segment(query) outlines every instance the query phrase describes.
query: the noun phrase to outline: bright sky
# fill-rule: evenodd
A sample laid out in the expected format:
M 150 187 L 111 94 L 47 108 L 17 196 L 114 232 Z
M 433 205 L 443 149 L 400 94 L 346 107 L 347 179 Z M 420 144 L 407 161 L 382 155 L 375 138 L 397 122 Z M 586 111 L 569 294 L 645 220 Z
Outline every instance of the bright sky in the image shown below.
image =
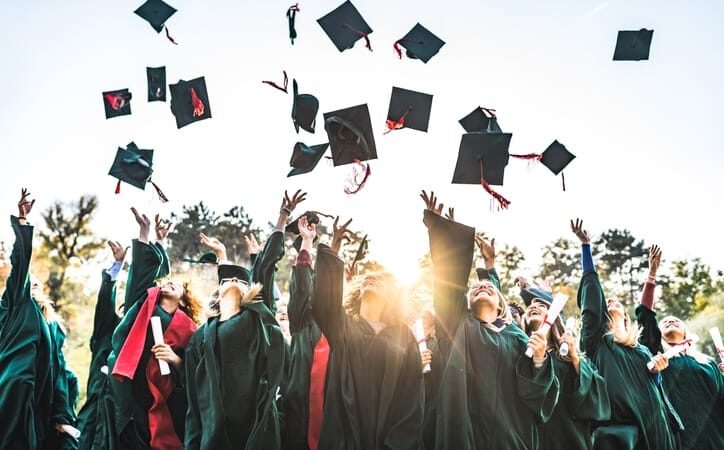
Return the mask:
M 353 227 L 370 233 L 372 256 L 404 276 L 428 248 L 418 190 L 431 187 L 456 208 L 457 219 L 524 249 L 530 266 L 537 264 L 542 245 L 567 233 L 569 217 L 583 216 L 594 235 L 609 227 L 629 228 L 636 236 L 662 244 L 667 258 L 699 256 L 717 267 L 724 267 L 720 218 L 724 185 L 719 181 L 724 164 L 724 127 L 720 124 L 724 73 L 724 3 L 712 1 L 635 0 L 488 0 L 484 1 L 358 0 L 354 2 L 371 27 L 372 54 L 359 41 L 354 49 L 339 53 L 315 21 L 338 5 L 341 1 L 302 1 L 297 20 L 298 41 L 291 47 L 284 13 L 292 1 L 168 0 L 179 11 L 166 24 L 180 45 L 174 46 L 133 13 L 142 1 L 60 1 L 0 2 L 2 53 L 0 127 L 2 162 L 0 211 L 14 212 L 20 186 L 30 186 L 41 210 L 55 199 L 71 200 L 83 193 L 97 193 L 102 204 L 95 224 L 103 235 L 117 239 L 130 238 L 135 231 L 128 208 L 134 204 L 145 211 L 167 213 L 202 199 L 219 211 L 240 203 L 262 224 L 275 219 L 284 189 L 304 188 L 311 195 L 303 206 L 354 218 Z M 512 153 L 541 152 L 556 138 L 578 156 L 566 171 L 567 193 L 547 169 L 511 160 L 501 192 L 513 202 L 509 211 L 492 212 L 481 186 L 450 185 L 462 129 L 456 121 L 479 105 L 496 108 L 503 131 L 512 132 Z M 368 102 L 374 127 L 379 159 L 372 163 L 373 174 L 363 192 L 348 198 L 341 188 L 350 167 L 334 168 L 324 160 L 312 174 L 286 179 L 292 147 L 298 139 L 310 145 L 327 142 L 321 113 Z M 168 103 L 147 103 L 145 67 L 166 65 L 168 83 L 205 75 L 213 118 L 177 130 Z M 107 175 L 117 147 L 131 142 L 156 150 L 154 179 L 173 201 L 161 206 L 150 187 L 144 193 L 124 184 L 121 196 L 114 195 L 115 180 Z M 429 133 L 406 130 L 382 135 L 392 85 L 434 94 Z M 282 69 L 299 81 L 301 92 L 314 94 L 321 103 L 316 134 L 295 133 L 290 117 L 292 97 L 260 83 L 266 79 L 281 80 Z M 429 63 L 397 58 L 391 45 L 419 21 L 447 43 Z M 655 29 L 649 62 L 612 62 L 617 31 L 644 28 Z M 105 120 L 101 91 L 131 88 L 133 115 Z M 9 227 L 0 228 L 0 237 L 10 239 Z

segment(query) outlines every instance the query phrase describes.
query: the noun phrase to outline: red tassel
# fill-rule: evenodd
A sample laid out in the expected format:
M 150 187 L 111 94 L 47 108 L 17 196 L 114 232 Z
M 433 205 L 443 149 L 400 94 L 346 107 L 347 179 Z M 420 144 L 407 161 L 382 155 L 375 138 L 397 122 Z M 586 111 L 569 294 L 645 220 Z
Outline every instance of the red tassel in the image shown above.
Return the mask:
M 394 43 L 393 47 L 399 58 L 402 59 L 402 50 L 400 46 L 400 42 L 403 40 L 401 39 L 399 40 L 398 40 Z
M 299 3 L 296 3 L 288 8 L 287 13 L 288 17 L 292 12 L 300 12 Z
M 511 202 L 495 191 L 492 188 L 487 181 L 483 178 L 483 169 L 482 160 L 480 160 L 480 171 L 481 175 L 480 180 L 482 186 L 498 203 L 501 209 L 507 209 Z
M 199 117 L 203 116 L 205 109 L 204 104 L 198 96 L 193 86 L 190 90 L 191 101 L 193 106 L 193 117 Z
M 169 41 L 175 45 L 178 45 L 178 43 L 170 36 L 169 31 L 167 26 L 164 26 L 166 36 Z
M 153 181 L 149 179 L 148 181 L 149 181 L 156 191 L 161 201 L 165 203 L 169 201 L 165 194 L 161 191 L 161 190 Z
M 120 178 L 117 182 L 115 190 L 115 194 L 120 194 L 121 188 L 121 181 Z
M 564 173 L 561 172 L 562 186 L 563 192 L 567 191 L 566 190 L 565 178 Z
M 371 43 L 368 36 L 368 33 L 365 33 L 352 27 L 348 24 L 344 22 L 343 26 L 353 31 L 362 37 L 365 41 L 365 46 L 369 51 L 373 51 L 371 45 Z
M 363 170 L 364 174 L 362 180 L 358 181 L 357 179 L 356 170 L 353 170 L 352 176 L 348 183 L 355 187 L 352 187 L 345 186 L 344 191 L 347 195 L 352 195 L 357 193 L 363 188 L 371 174 L 370 164 L 355 159 L 355 164 Z
M 510 157 L 518 159 L 531 160 L 541 161 L 542 156 L 541 154 L 529 153 L 531 154 L 509 154 Z
M 413 108 L 409 105 L 405 112 L 398 120 L 394 121 L 390 119 L 386 119 L 386 131 L 382 134 L 386 134 L 392 131 L 404 128 L 405 121 L 406 117 Z
M 496 118 L 496 110 L 491 108 L 489 108 L 481 107 L 482 112 L 483 111 L 487 118 Z
M 284 80 L 283 83 L 283 88 L 278 85 L 273 81 L 262 81 L 262 83 L 267 84 L 285 93 L 289 93 L 287 88 L 288 84 L 288 77 L 286 71 L 283 71 Z
M 106 101 L 113 110 L 118 110 L 122 108 L 126 105 L 126 100 L 130 100 L 130 96 L 127 97 L 123 95 L 117 94 L 105 94 L 104 97 Z

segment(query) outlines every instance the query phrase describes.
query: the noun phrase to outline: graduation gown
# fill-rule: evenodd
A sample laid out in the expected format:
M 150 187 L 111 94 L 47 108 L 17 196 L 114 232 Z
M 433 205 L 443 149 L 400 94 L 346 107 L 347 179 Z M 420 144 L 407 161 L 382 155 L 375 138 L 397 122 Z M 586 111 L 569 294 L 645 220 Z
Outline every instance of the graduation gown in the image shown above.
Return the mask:
M 668 406 L 658 386 L 660 379 L 659 375 L 650 373 L 645 364 L 652 358 L 651 352 L 641 344 L 631 347 L 617 344 L 608 330 L 608 319 L 606 299 L 596 271 L 588 271 L 583 274 L 578 293 L 578 304 L 582 311 L 581 346 L 606 381 L 611 407 L 611 420 L 599 425 L 629 425 L 629 428 L 618 428 L 617 442 L 635 442 L 634 448 L 638 450 L 662 450 L 677 449 L 677 444 L 671 421 L 676 414 Z
M 21 225 L 16 217 L 11 217 L 11 224 L 16 238 L 10 258 L 12 267 L 0 305 L 0 422 L 2 429 L 0 433 L 0 449 L 39 450 L 49 432 L 54 383 L 53 364 L 53 346 L 48 326 L 40 308 L 30 296 L 29 267 L 32 250 L 33 226 Z
M 375 449 L 418 450 L 421 445 L 421 429 L 423 417 L 424 390 L 420 355 L 417 343 L 408 326 L 404 324 L 384 327 L 378 334 L 364 318 L 354 319 L 345 314 L 342 301 L 343 292 L 344 264 L 326 245 L 319 245 L 316 259 L 314 288 L 312 294 L 312 314 L 330 344 L 331 353 L 328 370 L 324 415 L 319 444 L 319 450 L 366 450 Z
M 553 360 L 555 373 L 560 385 L 560 394 L 558 402 L 548 422 L 541 425 L 541 439 L 540 450 L 573 449 L 587 450 L 592 449 L 592 422 L 609 420 L 611 412 L 606 382 L 593 365 L 584 355 L 580 355 L 579 372 L 578 374 L 572 364 L 549 352 L 549 357 Z
M 524 355 L 529 337 L 515 324 L 506 325 L 499 333 L 491 330 L 468 312 L 466 294 L 467 281 L 472 265 L 474 229 L 448 220 L 426 210 L 424 220 L 430 235 L 430 247 L 435 277 L 434 300 L 437 322 L 438 357 L 442 357 L 445 363 L 438 385 L 436 433 L 436 449 L 476 449 L 536 449 L 538 445 L 537 424 L 549 418 L 557 402 L 559 389 L 550 356 L 539 370 L 535 368 L 532 360 Z
M 75 376 L 67 368 L 63 351 L 63 347 L 66 337 L 65 330 L 56 322 L 50 322 L 49 327 L 51 337 L 53 352 L 52 360 L 54 377 L 54 386 L 49 429 L 44 448 L 48 450 L 73 450 L 78 448 L 78 443 L 76 439 L 66 433 L 59 432 L 54 428 L 56 424 L 66 424 L 76 427 L 77 419 L 75 412 L 75 403 L 77 399 L 77 388 L 74 393 L 72 383 Z
M 122 381 L 110 375 L 109 379 L 115 405 L 115 431 L 119 436 L 121 448 L 151 448 L 152 431 L 149 422 L 149 412 L 154 401 L 146 376 L 149 363 L 158 364 L 156 359 L 151 360 L 151 348 L 154 344 L 150 321 L 146 329 L 146 340 L 133 379 Z M 124 310 L 125 314 L 113 334 L 111 342 L 112 348 L 108 358 L 109 373 L 113 373 L 118 356 L 144 304 L 148 300 L 149 288 L 155 287 L 155 280 L 169 274 L 169 262 L 165 251 L 159 243 L 147 244 L 134 240 L 132 244 L 132 259 L 127 284 Z M 173 390 L 166 399 L 166 405 L 170 413 L 174 431 L 182 444 L 184 437 L 184 422 L 187 404 L 184 383 L 184 371 L 176 369 L 170 364 Z M 176 310 L 173 315 L 168 313 L 156 303 L 151 315 L 160 317 L 162 328 L 165 335 L 176 314 L 185 314 L 180 310 Z M 185 346 L 173 349 L 183 360 Z
M 714 358 L 704 365 L 689 355 L 681 355 L 670 358 L 668 368 L 662 372 L 663 387 L 672 405 L 678 413 L 684 426 L 684 430 L 680 434 L 682 450 L 705 450 L 724 449 L 724 378 Z M 652 353 L 663 352 L 662 339 L 655 312 L 643 305 L 639 305 L 636 310 L 637 319 L 643 328 L 641 343 L 649 348 Z
M 112 419 L 113 403 L 110 409 L 105 409 L 110 405 L 101 403 L 103 397 L 112 402 L 112 397 L 107 395 L 110 388 L 107 374 L 102 373 L 101 368 L 107 364 L 107 359 L 111 351 L 111 338 L 114 330 L 120 321 L 115 312 L 116 283 L 107 272 L 103 269 L 101 285 L 98 294 L 94 316 L 93 329 L 90 342 L 91 354 L 91 359 L 86 392 L 86 401 L 78 413 L 78 422 L 81 435 L 79 442 L 79 450 L 90 450 L 94 448 L 108 449 L 115 448 L 113 436 L 115 428 L 112 420 L 108 420 L 109 414 Z

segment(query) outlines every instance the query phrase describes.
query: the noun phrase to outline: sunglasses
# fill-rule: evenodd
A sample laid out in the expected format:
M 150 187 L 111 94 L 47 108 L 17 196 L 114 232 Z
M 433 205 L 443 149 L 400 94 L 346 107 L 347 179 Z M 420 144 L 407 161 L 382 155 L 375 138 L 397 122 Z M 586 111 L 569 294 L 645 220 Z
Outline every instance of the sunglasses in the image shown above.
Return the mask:
M 249 284 L 247 281 L 236 278 L 225 278 L 220 280 L 220 285 L 223 285 L 230 282 L 235 281 L 245 285 L 248 286 Z

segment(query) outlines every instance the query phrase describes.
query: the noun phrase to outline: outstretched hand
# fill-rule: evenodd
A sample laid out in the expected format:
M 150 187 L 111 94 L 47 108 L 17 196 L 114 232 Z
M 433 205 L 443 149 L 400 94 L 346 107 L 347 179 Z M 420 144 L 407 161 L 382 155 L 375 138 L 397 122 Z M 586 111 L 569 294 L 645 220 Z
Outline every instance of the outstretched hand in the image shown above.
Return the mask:
M 158 241 L 163 241 L 170 233 L 174 227 L 174 223 L 166 221 L 160 218 L 160 215 L 157 214 L 155 217 L 155 227 L 156 237 Z
M 285 191 L 283 201 L 282 199 L 281 212 L 286 213 L 290 216 L 298 204 L 306 200 L 307 193 L 300 190 L 296 191 L 294 195 L 290 198 L 287 191 Z
M 30 192 L 25 188 L 21 188 L 21 197 L 18 203 L 18 219 L 25 220 L 28 214 L 30 213 L 35 202 L 35 199 L 30 200 Z
M 445 218 L 451 221 L 455 221 L 454 212 L 454 207 L 449 207 L 447 213 L 445 214 Z
M 143 243 L 149 243 L 150 223 L 150 219 L 144 214 L 138 212 L 135 207 L 132 207 L 131 210 L 134 215 L 136 221 L 139 226 L 139 236 L 138 240 Z
M 205 246 L 209 248 L 217 257 L 218 261 L 226 261 L 227 259 L 226 247 L 219 239 L 205 235 L 204 233 L 199 233 L 200 242 Z
M 257 241 L 254 235 L 250 233 L 250 234 L 244 236 L 244 240 L 247 248 L 247 252 L 251 255 L 259 254 L 261 251 L 261 246 Z
M 655 244 L 651 246 L 649 253 L 649 277 L 655 277 L 661 262 L 662 252 L 659 246 Z
M 484 261 L 486 270 L 490 270 L 494 267 L 495 255 L 496 255 L 495 248 L 495 238 L 491 239 L 490 242 L 486 241 L 482 236 L 475 235 L 475 242 L 480 252 L 480 254 Z
M 336 216 L 333 225 L 333 232 L 332 241 L 330 245 L 331 250 L 337 255 L 342 245 L 343 240 L 349 241 L 350 239 L 349 235 L 351 232 L 348 228 L 353 219 L 350 219 L 345 223 L 341 226 L 338 225 L 339 220 L 339 216 Z
M 115 261 L 123 263 L 129 247 L 124 247 L 120 242 L 116 242 L 109 240 L 108 244 L 112 252 Z
M 306 215 L 302 215 L 299 219 L 298 224 L 299 234 L 303 240 L 312 242 L 316 236 L 316 224 L 310 224 L 307 219 Z
M 583 221 L 580 219 L 576 219 L 570 222 L 572 231 L 579 239 L 582 244 L 590 244 L 591 240 L 588 231 L 583 228 Z
M 433 191 L 430 192 L 429 197 L 425 190 L 422 190 L 420 196 L 425 203 L 426 209 L 432 212 L 437 215 L 441 215 L 444 206 L 441 202 L 438 206 L 437 200 L 438 200 Z

